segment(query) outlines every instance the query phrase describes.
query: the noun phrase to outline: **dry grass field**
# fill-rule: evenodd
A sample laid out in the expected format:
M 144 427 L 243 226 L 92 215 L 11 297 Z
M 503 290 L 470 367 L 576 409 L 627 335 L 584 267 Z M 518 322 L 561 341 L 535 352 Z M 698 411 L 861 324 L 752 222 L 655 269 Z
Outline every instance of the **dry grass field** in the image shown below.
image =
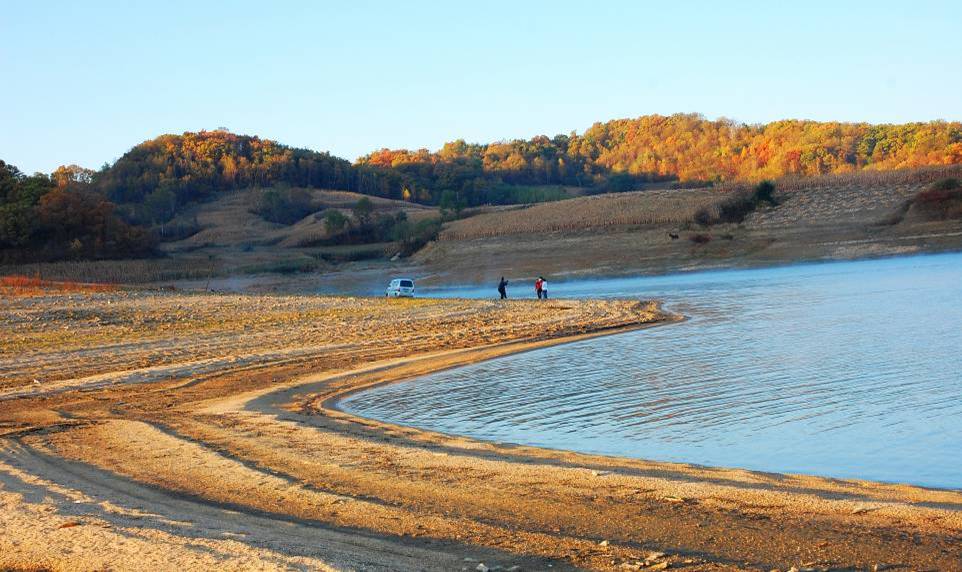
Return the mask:
M 205 257 L 178 257 L 150 259 L 65 261 L 8 266 L 0 266 L 0 275 L 13 276 L 25 275 L 44 280 L 90 283 L 129 284 L 168 283 L 180 280 L 201 279 L 212 273 L 218 274 L 226 267 L 222 260 L 209 260 Z
M 778 188 L 787 191 L 795 191 L 816 188 L 846 188 L 869 189 L 901 187 L 915 187 L 927 185 L 941 179 L 962 177 L 962 165 L 936 166 L 885 171 L 864 170 L 850 173 L 832 174 L 813 177 L 788 177 L 780 179 L 776 182 Z
M 590 230 L 602 231 L 615 227 L 670 224 L 681 225 L 690 223 L 698 210 L 718 200 L 718 192 L 705 189 L 692 190 L 658 190 L 591 196 L 534 205 L 524 208 L 482 214 L 448 224 L 440 236 L 440 240 L 462 240 L 516 235 Z
M 351 217 L 351 209 L 364 195 L 344 191 L 310 190 L 311 196 L 320 209 L 291 225 L 271 223 L 251 211 L 251 198 L 249 190 L 225 194 L 210 202 L 196 205 L 180 214 L 171 224 L 186 224 L 196 222 L 202 230 L 182 240 L 166 244 L 164 250 L 173 253 L 207 247 L 234 247 L 271 246 L 294 248 L 315 242 L 329 236 L 321 213 L 328 209 L 340 210 L 346 216 Z M 413 222 L 426 217 L 438 216 L 438 209 L 426 206 L 376 197 L 368 197 L 373 204 L 375 214 L 384 213 L 393 215 L 403 211 Z

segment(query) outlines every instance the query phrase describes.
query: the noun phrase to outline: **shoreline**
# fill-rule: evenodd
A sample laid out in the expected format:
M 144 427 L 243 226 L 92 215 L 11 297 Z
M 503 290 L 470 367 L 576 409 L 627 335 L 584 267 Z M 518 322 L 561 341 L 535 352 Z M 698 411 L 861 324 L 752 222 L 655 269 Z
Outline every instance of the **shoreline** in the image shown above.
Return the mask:
M 451 352 L 417 358 L 417 371 L 405 371 L 413 363 L 407 362 L 341 373 L 333 377 L 307 378 L 291 382 L 292 386 L 233 404 L 238 408 L 264 415 L 279 415 L 282 419 L 324 427 L 324 421 L 314 424 L 312 418 L 328 417 L 340 425 L 357 426 L 344 432 L 390 442 L 393 447 L 411 447 L 501 462 L 541 465 L 588 471 L 594 477 L 618 477 L 666 473 L 674 475 L 667 481 L 706 484 L 704 493 L 716 500 L 738 481 L 749 484 L 767 481 L 771 487 L 767 492 L 792 499 L 786 504 L 801 504 L 811 510 L 811 500 L 803 498 L 808 495 L 825 496 L 830 504 L 842 504 L 845 508 L 832 510 L 835 516 L 862 515 L 888 509 L 902 521 L 920 517 L 911 514 L 915 505 L 949 512 L 939 518 L 952 521 L 957 532 L 962 532 L 962 490 L 899 483 L 795 473 L 786 473 L 624 457 L 529 445 L 492 441 L 382 421 L 353 414 L 339 407 L 338 403 L 349 395 L 379 386 L 403 382 L 441 371 L 519 353 L 590 338 L 676 323 L 687 318 L 676 314 L 674 319 L 664 322 L 529 343 L 510 343 L 494 348 L 476 348 L 454 352 L 460 359 L 450 362 Z M 709 570 L 721 562 L 673 560 L 675 567 Z M 661 498 L 671 504 L 689 505 L 693 498 L 669 495 Z M 725 475 L 724 484 L 710 484 L 719 474 Z M 325 392 L 332 384 L 348 380 L 348 384 Z M 619 567 L 634 569 L 628 558 Z M 808 567 L 819 570 L 829 570 L 835 567 Z M 755 569 L 751 566 L 721 569 Z M 253 401 L 266 401 L 255 406 Z
M 456 351 L 467 355 L 469 359 L 443 365 L 429 370 L 423 373 L 404 375 L 390 380 L 380 381 L 347 389 L 324 399 L 320 404 L 320 408 L 354 416 L 360 419 L 368 419 L 350 413 L 339 407 L 339 402 L 355 394 L 383 386 L 412 381 L 420 377 L 498 358 L 521 354 L 545 348 L 591 339 L 670 325 L 688 320 L 687 316 L 662 310 L 665 320 L 652 323 L 641 323 L 632 325 L 601 328 L 587 333 L 545 339 L 532 342 L 507 342 L 494 347 L 479 347 Z M 416 359 L 430 360 L 434 357 L 442 357 L 428 355 Z M 470 359 L 474 354 L 481 354 L 481 357 Z
M 962 492 L 621 458 L 470 439 L 361 418 L 334 407 L 348 393 L 506 354 L 681 321 L 652 305 L 619 301 L 552 300 L 550 304 L 451 300 L 396 301 L 364 298 L 281 297 L 116 292 L 89 297 L 76 317 L 58 311 L 58 296 L 12 302 L 5 328 L 24 328 L 38 312 L 55 312 L 34 334 L 5 334 L 35 352 L 0 359 L 29 385 L 35 370 L 48 372 L 36 395 L 0 402 L 0 526 L 11 534 L 0 535 L 0 566 L 80 569 L 164 567 L 209 568 L 216 566 L 376 570 L 490 568 L 536 570 L 664 570 L 870 569 L 875 564 L 948 569 L 962 557 Z M 45 383 L 54 374 L 89 376 L 99 368 L 116 370 L 122 383 L 43 394 L 75 379 Z M 138 377 L 139 365 L 169 359 L 168 378 Z M 202 357 L 214 360 L 214 371 L 192 374 L 179 366 Z M 109 329 L 127 315 L 150 325 L 149 336 L 143 328 Z M 266 361 L 243 356 L 256 349 Z
M 557 282 L 576 280 L 602 280 L 641 277 L 659 277 L 692 273 L 768 269 L 794 266 L 882 260 L 921 256 L 951 255 L 962 251 L 958 238 L 962 236 L 962 227 L 956 224 L 937 231 L 920 231 L 896 238 L 907 242 L 907 246 L 886 246 L 886 241 L 869 235 L 826 243 L 836 249 L 802 253 L 771 253 L 755 252 L 734 256 L 710 256 L 690 259 L 685 263 L 651 261 L 639 264 L 624 259 L 612 260 L 599 265 L 589 264 L 560 265 L 551 271 L 537 270 L 537 264 L 526 260 L 522 254 L 513 255 L 514 273 L 523 277 L 533 277 L 541 273 L 554 275 Z M 453 277 L 472 273 L 463 269 L 449 268 L 442 263 L 404 258 L 401 262 L 351 262 L 320 272 L 293 275 L 272 272 L 213 275 L 210 281 L 211 291 L 227 293 L 340 296 L 376 296 L 383 291 L 383 274 L 422 276 L 418 280 L 420 289 L 427 291 L 466 287 L 487 287 L 488 281 L 482 278 L 465 282 L 452 282 Z M 206 279 L 179 278 L 170 280 L 87 282 L 137 290 L 177 288 L 186 291 L 204 291 Z M 43 275 L 53 275 L 53 280 L 84 281 L 65 270 L 60 272 L 52 268 L 59 263 L 42 263 L 52 265 Z M 7 265 L 0 270 L 10 275 L 21 274 L 37 265 L 21 267 Z M 596 233 L 586 237 L 604 238 L 605 233 Z M 436 286 L 439 280 L 447 286 Z M 305 289 L 305 281 L 312 286 Z
M 784 261 L 780 260 L 769 261 L 757 260 L 735 260 L 714 264 L 694 265 L 683 267 L 656 270 L 648 269 L 631 269 L 622 272 L 606 273 L 596 273 L 590 270 L 584 271 L 579 270 L 560 272 L 554 282 L 560 284 L 570 281 L 586 281 L 590 282 L 629 279 L 657 278 L 706 273 L 764 270 L 776 270 L 786 268 L 865 262 L 880 262 L 912 258 L 948 256 L 962 253 L 962 249 L 952 248 L 951 249 L 913 252 L 872 254 L 850 258 L 837 257 L 805 258 Z M 420 288 L 430 296 L 431 292 L 488 287 L 485 283 L 461 283 L 439 287 L 429 286 Z M 517 299 L 529 300 L 534 297 L 522 297 Z
M 336 390 L 333 394 L 308 399 L 300 405 L 300 412 L 306 415 L 318 414 L 323 415 L 331 414 L 342 415 L 360 423 L 372 422 L 396 430 L 414 431 L 446 438 L 463 439 L 496 446 L 524 447 L 556 453 L 570 453 L 585 456 L 687 467 L 706 470 L 739 471 L 782 476 L 788 478 L 797 477 L 849 482 L 869 486 L 877 485 L 914 488 L 935 492 L 962 493 L 962 486 L 941 486 L 899 481 L 830 475 L 822 473 L 755 469 L 741 466 L 704 464 L 681 460 L 663 460 L 562 448 L 516 442 L 505 442 L 457 433 L 449 433 L 418 426 L 401 424 L 373 417 L 366 417 L 343 408 L 340 403 L 354 395 L 385 386 L 414 381 L 439 373 L 487 361 L 580 341 L 676 324 L 687 321 L 688 316 L 667 312 L 668 319 L 662 322 L 614 328 L 561 338 L 553 338 L 535 342 L 509 342 L 495 348 L 481 347 L 416 357 L 412 361 L 428 364 L 425 369 L 371 382 L 359 381 L 349 387 Z M 315 380 L 310 376 L 302 381 L 292 381 L 292 387 L 277 392 L 297 390 L 298 394 L 314 395 L 332 380 L 326 379 Z M 411 363 L 402 363 L 380 367 L 373 371 L 365 369 L 339 374 L 336 378 L 355 378 L 377 373 L 387 373 Z M 468 358 L 451 362 L 444 359 L 453 354 Z M 257 408 L 259 413 L 270 413 L 269 407 Z M 480 354 L 479 358 L 470 358 L 475 354 Z M 437 368 L 430 365 L 437 361 Z

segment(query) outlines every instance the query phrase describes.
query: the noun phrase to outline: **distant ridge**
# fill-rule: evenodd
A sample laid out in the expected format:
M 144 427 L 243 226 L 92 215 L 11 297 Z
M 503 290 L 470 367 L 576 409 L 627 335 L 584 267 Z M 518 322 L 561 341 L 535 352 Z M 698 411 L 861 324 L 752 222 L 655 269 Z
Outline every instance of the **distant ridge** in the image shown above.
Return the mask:
M 478 144 L 455 140 L 433 153 L 427 150 L 382 149 L 362 157 L 354 164 L 326 153 L 290 147 L 271 140 L 219 130 L 161 136 L 136 146 L 95 177 L 96 185 L 114 202 L 140 202 L 159 190 L 167 200 L 171 192 L 179 202 L 194 200 L 223 190 L 280 184 L 303 187 L 347 190 L 375 196 L 437 205 L 446 191 L 456 194 L 465 205 L 515 202 L 510 186 L 579 186 L 599 192 L 628 190 L 643 182 L 668 181 L 707 183 L 738 180 L 754 181 L 793 175 L 809 176 L 871 170 L 887 170 L 962 163 L 962 123 L 937 121 L 896 125 L 785 120 L 754 126 L 725 119 L 709 120 L 698 114 L 678 114 L 669 116 L 652 115 L 593 124 L 585 133 Z
M 403 174 L 405 186 L 411 189 L 428 189 L 432 195 L 440 188 L 452 188 L 464 194 L 468 204 L 483 203 L 484 192 L 492 180 L 525 185 L 566 185 L 595 188 L 602 191 L 627 190 L 644 181 L 720 182 L 737 180 L 754 181 L 794 175 L 807 176 L 856 172 L 863 169 L 888 170 L 962 163 L 962 123 L 938 121 L 898 125 L 784 120 L 761 125 L 749 125 L 726 119 L 708 120 L 697 114 L 679 114 L 668 116 L 653 115 L 596 123 L 583 133 L 472 145 L 460 140 L 448 143 L 437 152 L 381 149 L 360 159 L 357 164 L 377 167 Z

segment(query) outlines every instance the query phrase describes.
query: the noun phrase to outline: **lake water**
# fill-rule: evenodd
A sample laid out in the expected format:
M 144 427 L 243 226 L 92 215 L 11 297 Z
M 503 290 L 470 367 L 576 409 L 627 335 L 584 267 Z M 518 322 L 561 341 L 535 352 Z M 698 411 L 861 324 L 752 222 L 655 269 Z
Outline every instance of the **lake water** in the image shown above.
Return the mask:
M 670 309 L 690 317 L 687 322 L 518 354 L 431 375 L 429 383 L 416 380 L 380 387 L 345 398 L 340 407 L 362 416 L 482 439 L 647 459 L 962 488 L 962 254 L 952 254 L 611 280 L 552 282 L 552 297 L 621 297 L 662 299 Z M 438 296 L 493 297 L 494 287 L 435 291 Z M 528 284 L 514 292 L 527 295 Z

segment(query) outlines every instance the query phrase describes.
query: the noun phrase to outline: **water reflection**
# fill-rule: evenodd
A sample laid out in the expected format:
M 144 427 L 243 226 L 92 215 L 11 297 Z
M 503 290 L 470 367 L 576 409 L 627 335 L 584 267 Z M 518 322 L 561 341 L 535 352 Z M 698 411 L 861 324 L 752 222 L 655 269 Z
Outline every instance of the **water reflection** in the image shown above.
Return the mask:
M 575 343 L 502 358 L 354 395 L 341 403 L 345 409 L 364 416 L 479 438 L 642 458 L 913 483 L 945 487 L 962 487 L 962 337 L 962 254 L 945 255 L 630 279 L 552 283 L 557 297 L 657 297 L 691 318 L 683 324 Z M 440 296 L 491 296 L 489 289 L 464 288 L 435 292 Z

